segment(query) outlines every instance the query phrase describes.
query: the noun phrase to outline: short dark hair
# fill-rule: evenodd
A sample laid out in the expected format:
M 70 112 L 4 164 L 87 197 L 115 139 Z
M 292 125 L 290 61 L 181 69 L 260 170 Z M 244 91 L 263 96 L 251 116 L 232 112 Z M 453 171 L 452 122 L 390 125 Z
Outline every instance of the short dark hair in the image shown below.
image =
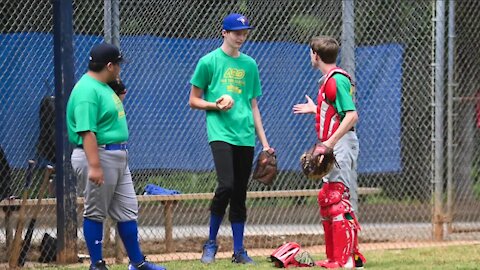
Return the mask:
M 325 36 L 319 36 L 310 38 L 310 47 L 314 53 L 318 55 L 322 61 L 328 64 L 332 64 L 336 63 L 337 58 L 339 50 L 339 44 L 337 40 L 331 37 Z
M 94 62 L 89 62 L 88 65 L 88 70 L 95 72 L 99 72 L 105 68 L 106 64 L 102 63 Z

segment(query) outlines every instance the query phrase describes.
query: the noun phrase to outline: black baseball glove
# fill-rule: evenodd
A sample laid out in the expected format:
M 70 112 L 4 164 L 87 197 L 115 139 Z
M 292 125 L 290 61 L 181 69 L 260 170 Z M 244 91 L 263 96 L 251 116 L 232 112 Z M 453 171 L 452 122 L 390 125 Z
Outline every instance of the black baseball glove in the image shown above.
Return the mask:
M 126 88 L 122 81 L 119 78 L 113 81 L 108 83 L 109 86 L 113 89 L 115 93 L 119 96 L 123 94 L 126 94 Z

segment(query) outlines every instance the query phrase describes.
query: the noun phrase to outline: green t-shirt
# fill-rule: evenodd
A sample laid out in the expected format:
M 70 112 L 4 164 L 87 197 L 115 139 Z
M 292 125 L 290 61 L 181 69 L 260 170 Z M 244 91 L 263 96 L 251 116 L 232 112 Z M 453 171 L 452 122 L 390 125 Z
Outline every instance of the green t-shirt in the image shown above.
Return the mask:
M 224 94 L 229 94 L 234 100 L 234 106 L 228 111 L 206 110 L 207 132 L 209 142 L 216 141 L 222 141 L 239 146 L 255 146 L 255 131 L 254 122 L 251 104 L 251 100 L 261 95 L 262 92 L 257 63 L 253 58 L 241 53 L 240 56 L 235 58 L 228 55 L 219 48 L 200 58 L 190 83 L 204 91 L 204 100 L 211 102 L 215 102 L 218 98 Z
M 336 98 L 334 103 L 332 104 L 340 116 L 342 121 L 345 116 L 346 112 L 351 111 L 355 111 L 356 109 L 355 104 L 353 98 L 354 93 L 353 88 L 349 79 L 345 75 L 337 73 L 338 74 L 334 74 L 332 79 L 334 79 L 336 84 Z
M 67 104 L 66 112 L 67 128 L 70 142 L 76 145 L 83 144 L 83 138 L 77 133 L 85 131 L 91 131 L 95 133 L 99 145 L 125 142 L 129 138 L 126 116 L 122 102 L 112 89 L 105 83 L 99 81 L 86 74 L 81 77 L 81 78 L 76 84 L 72 91 Z

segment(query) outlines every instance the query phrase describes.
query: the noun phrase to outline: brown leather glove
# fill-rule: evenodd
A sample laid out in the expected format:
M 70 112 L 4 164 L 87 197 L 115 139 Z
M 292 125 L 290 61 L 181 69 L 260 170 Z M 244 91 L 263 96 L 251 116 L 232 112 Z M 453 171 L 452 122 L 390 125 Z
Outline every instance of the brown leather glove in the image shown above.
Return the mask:
M 332 148 L 326 146 L 322 142 L 318 141 L 313 147 L 309 149 L 301 156 L 300 160 L 302 169 L 304 174 L 310 179 L 322 179 L 326 175 L 332 170 L 334 165 L 338 165 L 335 158 Z
M 277 162 L 276 155 L 274 149 L 270 148 L 270 149 L 262 151 L 258 156 L 252 178 L 266 185 L 272 185 L 277 175 Z

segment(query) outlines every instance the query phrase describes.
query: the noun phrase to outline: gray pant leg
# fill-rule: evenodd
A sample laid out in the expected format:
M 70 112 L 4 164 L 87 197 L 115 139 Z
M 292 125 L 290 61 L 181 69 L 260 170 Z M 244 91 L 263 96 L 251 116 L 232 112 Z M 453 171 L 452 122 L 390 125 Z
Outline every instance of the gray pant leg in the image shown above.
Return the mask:
M 104 177 L 104 184 L 100 186 L 96 185 L 88 179 L 88 165 L 84 150 L 76 148 L 72 154 L 72 166 L 78 178 L 79 182 L 83 182 L 85 187 L 84 192 L 85 202 L 84 213 L 84 217 L 92 220 L 102 222 L 109 215 L 116 221 L 126 221 L 137 219 L 138 206 L 130 172 L 127 163 L 127 154 L 126 150 L 109 151 L 99 148 L 99 155 Z
M 134 220 L 137 220 L 138 214 L 138 202 L 136 196 L 130 171 L 128 166 L 126 166 L 119 180 L 115 191 L 113 197 L 109 211 L 109 215 L 110 215 L 112 219 L 118 222 L 122 222 Z
M 332 171 L 324 178 L 330 182 L 340 182 L 349 188 L 350 200 L 352 207 L 354 211 L 358 211 L 358 203 L 357 162 L 359 150 L 359 146 L 358 139 L 355 132 L 347 132 L 339 141 L 334 148 L 334 153 L 340 168 L 334 167 Z
M 88 179 L 88 162 L 85 153 L 83 149 L 76 148 L 73 152 L 71 160 L 73 169 L 77 177 L 77 181 L 82 182 L 85 188 L 83 193 L 85 198 L 83 217 L 94 221 L 103 222 L 107 215 L 109 206 L 114 194 L 116 183 L 118 178 L 111 169 L 106 166 L 108 163 L 108 156 L 104 155 L 105 150 L 99 148 L 99 156 L 104 175 L 104 184 L 99 186 L 95 184 Z

